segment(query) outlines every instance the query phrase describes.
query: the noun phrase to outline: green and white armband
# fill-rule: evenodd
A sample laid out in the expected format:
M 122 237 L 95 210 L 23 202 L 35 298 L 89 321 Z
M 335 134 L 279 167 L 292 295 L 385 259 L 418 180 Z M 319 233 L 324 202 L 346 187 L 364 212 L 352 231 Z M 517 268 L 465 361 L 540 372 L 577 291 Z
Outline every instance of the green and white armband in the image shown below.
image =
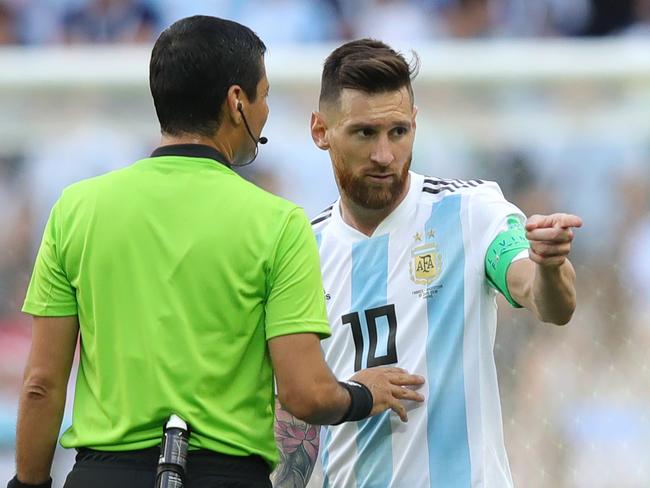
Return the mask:
M 485 270 L 489 281 L 495 288 L 501 292 L 513 307 L 522 308 L 512 297 L 508 289 L 507 282 L 507 271 L 513 261 L 521 252 L 530 248 L 530 244 L 526 237 L 526 231 L 518 215 L 508 215 L 507 222 L 508 229 L 497 235 L 488 248 L 485 259 Z

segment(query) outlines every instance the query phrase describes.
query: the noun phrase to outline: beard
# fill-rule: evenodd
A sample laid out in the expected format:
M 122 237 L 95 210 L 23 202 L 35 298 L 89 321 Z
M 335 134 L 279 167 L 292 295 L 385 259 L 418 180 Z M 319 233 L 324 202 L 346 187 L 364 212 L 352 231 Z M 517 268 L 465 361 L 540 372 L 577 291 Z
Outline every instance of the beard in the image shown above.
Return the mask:
M 400 173 L 392 176 L 390 184 L 383 184 L 373 183 L 366 180 L 363 175 L 355 175 L 350 171 L 345 168 L 345 164 L 340 157 L 332 155 L 335 176 L 341 190 L 348 197 L 356 204 L 367 209 L 378 210 L 389 208 L 394 205 L 399 198 L 403 195 L 408 179 L 408 174 L 410 167 L 412 158 L 412 154 L 410 154 L 406 163 Z M 376 174 L 382 174 L 377 171 Z

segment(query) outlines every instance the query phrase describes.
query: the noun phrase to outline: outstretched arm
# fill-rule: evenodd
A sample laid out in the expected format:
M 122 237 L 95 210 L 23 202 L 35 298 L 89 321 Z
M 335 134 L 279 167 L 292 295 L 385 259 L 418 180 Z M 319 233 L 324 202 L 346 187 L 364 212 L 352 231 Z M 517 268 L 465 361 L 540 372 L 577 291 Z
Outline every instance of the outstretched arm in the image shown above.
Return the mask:
M 304 488 L 307 484 L 313 471 L 318 454 L 319 446 L 319 435 L 320 427 L 309 424 L 294 417 L 281 406 L 280 402 L 276 399 L 275 437 L 280 456 L 280 462 L 270 477 L 274 488 Z
M 571 319 L 576 305 L 575 272 L 568 258 L 574 234 L 572 229 L 582 226 L 582 221 L 578 216 L 567 214 L 555 214 L 546 216 L 536 215 L 530 217 L 526 223 L 526 236 L 530 243 L 529 258 L 517 261 L 511 264 L 507 276 L 508 289 L 513 298 L 521 305 L 532 311 L 541 321 L 564 325 Z

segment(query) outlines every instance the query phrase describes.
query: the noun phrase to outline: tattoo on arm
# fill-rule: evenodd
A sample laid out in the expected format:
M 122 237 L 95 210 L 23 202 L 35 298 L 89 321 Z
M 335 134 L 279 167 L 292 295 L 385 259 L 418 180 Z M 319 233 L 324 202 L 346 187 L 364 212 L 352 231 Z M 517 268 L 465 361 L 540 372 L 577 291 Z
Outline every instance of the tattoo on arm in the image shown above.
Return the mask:
M 274 488 L 304 488 L 307 484 L 311 475 L 318 455 L 320 426 L 313 426 L 294 417 L 282 408 L 276 398 L 276 407 L 275 434 L 276 442 L 280 455 L 280 462 L 270 477 Z

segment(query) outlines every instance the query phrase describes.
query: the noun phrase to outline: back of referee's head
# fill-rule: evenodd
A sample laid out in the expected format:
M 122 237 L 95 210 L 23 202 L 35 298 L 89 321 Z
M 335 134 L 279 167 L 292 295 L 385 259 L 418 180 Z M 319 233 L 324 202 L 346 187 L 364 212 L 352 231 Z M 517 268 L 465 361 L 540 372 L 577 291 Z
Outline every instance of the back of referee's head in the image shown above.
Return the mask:
M 179 20 L 162 32 L 153 48 L 150 63 L 150 88 L 162 132 L 171 135 L 192 134 L 211 136 L 215 134 L 221 121 L 221 110 L 231 85 L 239 85 L 251 102 L 257 97 L 257 86 L 264 74 L 263 58 L 266 47 L 259 37 L 249 28 L 236 22 L 209 16 L 198 15 Z

